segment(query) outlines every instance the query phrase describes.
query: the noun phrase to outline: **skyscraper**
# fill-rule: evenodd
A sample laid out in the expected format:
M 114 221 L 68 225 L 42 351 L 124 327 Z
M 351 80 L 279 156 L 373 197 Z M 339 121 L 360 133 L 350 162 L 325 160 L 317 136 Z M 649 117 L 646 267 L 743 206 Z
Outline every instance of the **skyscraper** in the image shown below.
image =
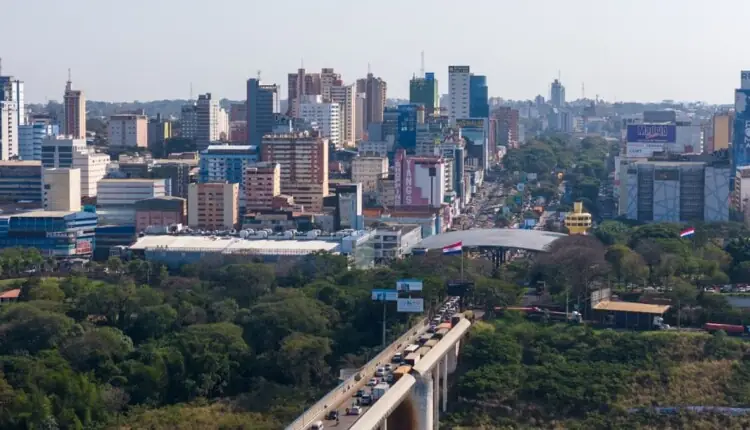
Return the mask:
M 197 148 L 200 150 L 206 149 L 211 143 L 219 140 L 219 101 L 212 98 L 212 93 L 200 94 L 195 106 L 196 122 L 195 140 Z
M 297 72 L 288 74 L 288 81 L 287 86 L 288 98 L 287 96 L 288 106 L 287 115 L 294 117 L 298 117 L 299 111 L 299 105 L 304 95 L 321 95 L 321 74 L 317 73 L 306 73 L 305 68 L 300 68 Z M 324 69 L 324 71 L 329 70 L 332 72 L 333 69 Z
M 260 145 L 264 135 L 272 132 L 274 124 L 274 115 L 278 93 L 278 86 L 274 85 L 261 85 L 258 79 L 252 78 L 247 81 L 246 93 L 247 117 L 247 128 L 248 144 L 258 146 Z
M 470 83 L 471 77 L 470 66 L 449 66 L 449 95 L 450 99 L 449 112 L 449 116 L 451 124 L 455 124 L 456 119 L 470 118 Z
M 553 107 L 559 108 L 564 107 L 565 103 L 565 88 L 558 79 L 555 79 L 551 85 L 550 101 Z
M 373 73 L 368 73 L 367 78 L 357 80 L 357 93 L 365 93 L 363 126 L 366 130 L 370 123 L 379 123 L 383 122 L 383 111 L 386 104 L 387 88 L 387 83 L 382 79 L 378 77 L 374 77 Z
M 323 68 L 320 75 L 320 79 L 321 95 L 324 102 L 328 102 L 332 101 L 331 88 L 336 85 L 336 82 L 341 80 L 341 74 L 335 73 L 333 68 Z
M 489 107 L 488 90 L 486 76 L 480 75 L 471 75 L 470 78 L 469 105 L 469 113 L 471 118 L 489 118 Z
M 410 96 L 409 98 L 410 104 L 421 104 L 425 106 L 425 115 L 432 115 L 437 109 L 439 112 L 439 105 L 438 82 L 433 73 L 425 73 L 425 77 L 415 77 L 410 80 Z
M 0 101 L 15 102 L 16 110 L 14 116 L 18 126 L 25 125 L 26 123 L 26 114 L 24 98 L 24 82 L 16 79 L 11 76 L 0 76 Z
M 85 96 L 81 90 L 73 90 L 69 72 L 68 80 L 66 83 L 66 87 L 64 95 L 64 113 L 63 134 L 69 136 L 74 139 L 86 139 L 86 115 Z
M 358 139 L 356 126 L 357 122 L 356 95 L 356 90 L 355 85 L 350 85 L 344 86 L 342 82 L 339 80 L 333 83 L 335 84 L 329 89 L 331 101 L 339 104 L 341 111 L 341 139 L 344 146 L 353 146 Z

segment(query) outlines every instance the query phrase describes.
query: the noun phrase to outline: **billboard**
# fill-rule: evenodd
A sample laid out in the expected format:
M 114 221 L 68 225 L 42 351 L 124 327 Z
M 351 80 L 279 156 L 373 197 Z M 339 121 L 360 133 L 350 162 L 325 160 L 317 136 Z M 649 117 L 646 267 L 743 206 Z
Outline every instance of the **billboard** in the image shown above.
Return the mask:
M 470 73 L 470 66 L 449 66 L 449 73 Z
M 484 124 L 485 119 L 481 118 L 467 118 L 463 119 L 456 119 L 456 127 L 461 128 L 484 128 Z
M 420 298 L 399 298 L 397 302 L 397 312 L 408 313 L 419 313 L 424 312 L 424 299 Z
M 405 156 L 405 151 L 400 150 L 396 152 L 394 162 L 394 196 L 395 206 L 402 206 L 402 195 L 401 191 L 402 187 L 402 161 Z
M 735 93 L 735 104 L 736 116 L 734 122 L 734 133 L 732 145 L 732 154 L 735 167 L 750 165 L 750 89 L 738 89 Z
M 76 254 L 88 254 L 92 253 L 92 245 L 90 240 L 79 240 L 77 241 L 76 242 Z
M 371 293 L 372 293 L 372 301 L 398 301 L 398 290 L 377 289 L 373 289 Z
M 626 142 L 626 157 L 651 157 L 656 152 L 664 152 L 664 143 L 646 142 Z
M 421 292 L 423 288 L 422 280 L 414 279 L 401 279 L 396 282 L 396 290 L 400 293 Z
M 651 142 L 674 143 L 676 142 L 676 125 L 662 124 L 636 124 L 636 125 L 627 125 L 627 142 Z
M 403 197 L 404 205 L 410 206 L 414 204 L 414 200 L 415 188 L 414 184 L 415 166 L 415 161 L 413 157 L 408 157 L 407 160 L 406 173 L 405 171 L 404 176 Z

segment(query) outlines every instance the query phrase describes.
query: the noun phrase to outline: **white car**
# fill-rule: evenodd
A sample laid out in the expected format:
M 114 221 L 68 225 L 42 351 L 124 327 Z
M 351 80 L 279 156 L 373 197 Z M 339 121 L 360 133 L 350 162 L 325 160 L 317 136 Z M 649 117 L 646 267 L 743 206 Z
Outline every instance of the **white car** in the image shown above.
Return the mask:
M 361 407 L 359 406 L 353 406 L 349 409 L 348 414 L 351 415 L 360 415 L 361 413 Z
M 384 368 L 378 368 L 375 373 L 375 376 L 378 377 L 383 377 L 385 372 Z
M 373 386 L 377 385 L 379 381 L 378 380 L 377 378 L 372 378 L 368 381 L 367 385 L 372 387 Z

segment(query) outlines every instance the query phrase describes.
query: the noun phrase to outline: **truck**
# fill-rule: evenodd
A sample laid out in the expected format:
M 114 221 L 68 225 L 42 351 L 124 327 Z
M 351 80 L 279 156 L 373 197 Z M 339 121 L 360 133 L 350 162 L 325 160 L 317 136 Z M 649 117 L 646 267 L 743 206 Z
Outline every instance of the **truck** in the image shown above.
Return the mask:
M 380 398 L 385 394 L 390 387 L 391 386 L 387 383 L 380 383 L 378 384 L 372 388 L 372 398 L 373 402 L 377 401 Z
M 400 379 L 402 375 L 409 374 L 411 371 L 412 367 L 408 365 L 404 365 L 399 367 L 393 372 L 393 381 L 394 383 Z

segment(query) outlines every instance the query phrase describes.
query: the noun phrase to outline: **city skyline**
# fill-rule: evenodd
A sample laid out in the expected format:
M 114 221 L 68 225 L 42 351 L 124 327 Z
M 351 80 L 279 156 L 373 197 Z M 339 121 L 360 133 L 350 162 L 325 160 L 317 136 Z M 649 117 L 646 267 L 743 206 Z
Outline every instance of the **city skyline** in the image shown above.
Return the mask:
M 43 32 L 28 32 L 23 15 L 27 2 L 13 2 L 5 6 L 6 34 L 24 34 L 24 42 L 3 46 L 3 72 L 27 82 L 27 101 L 61 100 L 68 68 L 72 69 L 74 82 L 90 100 L 111 101 L 153 100 L 189 98 L 191 85 L 195 94 L 210 92 L 221 98 L 242 100 L 246 80 L 261 71 L 262 82 L 281 84 L 285 94 L 286 76 L 304 64 L 311 72 L 333 66 L 349 85 L 366 76 L 369 64 L 374 75 L 388 82 L 389 98 L 408 98 L 409 79 L 420 71 L 420 52 L 425 51 L 427 71 L 436 73 L 441 94 L 447 93 L 448 65 L 470 65 L 473 71 L 487 76 L 491 96 L 513 99 L 531 99 L 538 94 L 548 97 L 549 85 L 560 73 L 570 101 L 580 97 L 583 82 L 589 99 L 598 94 L 605 100 L 656 101 L 667 99 L 731 103 L 732 90 L 738 86 L 737 71 L 750 68 L 739 56 L 722 55 L 727 52 L 742 52 L 742 41 L 728 30 L 744 26 L 742 11 L 750 12 L 750 4 L 737 0 L 726 3 L 732 14 L 703 10 L 697 0 L 666 0 L 656 4 L 642 0 L 601 4 L 591 0 L 577 0 L 563 5 L 553 1 L 519 4 L 507 1 L 475 1 L 473 7 L 457 8 L 446 0 L 435 0 L 428 9 L 421 5 L 384 0 L 379 8 L 333 0 L 330 8 L 322 11 L 319 7 L 296 0 L 287 0 L 272 7 L 228 0 L 207 4 L 166 0 L 156 4 L 135 0 L 125 9 L 89 0 L 60 3 L 49 0 L 30 0 L 37 8 L 48 12 L 37 17 L 39 28 L 52 28 L 66 22 L 66 31 L 55 34 L 55 46 L 77 46 L 81 49 L 53 49 L 41 56 L 28 55 L 28 46 L 40 46 L 50 40 Z M 449 9 L 451 21 L 465 22 L 471 30 L 464 33 L 435 29 L 445 22 Z M 512 12 L 514 19 L 495 19 Z M 282 10 L 294 10 L 294 14 L 280 15 Z M 140 22 L 136 32 L 130 24 Z M 334 21 L 336 25 L 315 25 Z

